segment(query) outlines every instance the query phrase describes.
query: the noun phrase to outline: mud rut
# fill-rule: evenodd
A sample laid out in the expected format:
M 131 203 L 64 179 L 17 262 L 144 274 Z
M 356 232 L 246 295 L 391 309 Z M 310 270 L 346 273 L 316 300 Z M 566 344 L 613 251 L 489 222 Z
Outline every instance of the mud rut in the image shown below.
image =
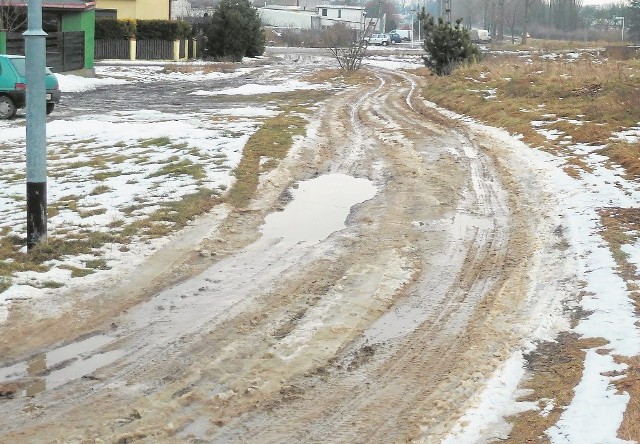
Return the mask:
M 234 250 L 232 240 L 223 247 L 231 252 L 200 277 L 161 292 L 157 297 L 114 320 L 116 341 L 108 348 L 122 350 L 124 357 L 90 376 L 34 397 L 2 401 L 1 440 L 118 441 L 141 439 L 150 442 L 397 442 L 411 440 L 437 443 L 471 404 L 486 380 L 522 340 L 530 314 L 545 304 L 528 297 L 529 288 L 545 286 L 538 251 L 552 249 L 557 237 L 536 212 L 543 197 L 529 181 L 527 197 L 513 175 L 513 158 L 487 136 L 440 117 L 417 97 L 421 79 L 405 74 L 378 70 L 375 83 L 348 90 L 327 101 L 318 111 L 318 126 L 262 184 L 260 196 L 248 211 L 231 213 L 201 245 L 214 252 L 223 238 L 252 238 L 266 213 L 281 205 L 282 192 L 294 182 L 327 173 L 343 173 L 372 180 L 380 190 L 374 198 L 353 208 L 346 229 L 317 244 L 292 246 L 259 241 Z

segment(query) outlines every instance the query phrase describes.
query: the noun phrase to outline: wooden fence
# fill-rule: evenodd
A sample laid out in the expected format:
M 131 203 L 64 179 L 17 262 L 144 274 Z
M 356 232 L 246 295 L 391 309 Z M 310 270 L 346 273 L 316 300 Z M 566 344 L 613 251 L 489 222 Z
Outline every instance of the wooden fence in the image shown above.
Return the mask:
M 85 46 L 85 39 L 83 31 L 75 31 L 73 32 L 67 32 L 49 33 L 46 37 L 46 65 L 51 68 L 54 72 L 62 72 L 84 68 Z M 6 44 L 6 48 L 7 54 L 25 55 L 25 47 L 24 36 L 20 33 L 7 33 Z
M 173 41 L 157 40 L 139 40 L 136 44 L 136 59 L 151 60 L 171 60 L 174 58 L 173 49 Z
M 100 39 L 95 41 L 95 59 L 117 59 L 140 60 L 182 60 L 196 57 L 196 45 L 194 40 L 180 40 L 176 41 L 158 40 L 112 40 Z
M 130 50 L 131 46 L 129 40 L 101 39 L 99 40 L 95 40 L 95 59 L 130 59 Z

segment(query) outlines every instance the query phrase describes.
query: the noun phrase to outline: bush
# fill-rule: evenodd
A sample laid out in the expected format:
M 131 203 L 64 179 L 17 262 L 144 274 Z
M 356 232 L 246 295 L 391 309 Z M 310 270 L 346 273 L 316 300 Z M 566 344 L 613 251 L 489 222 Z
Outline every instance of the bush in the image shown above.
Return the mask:
M 182 21 L 158 20 L 137 20 L 97 19 L 95 27 L 95 39 L 118 39 L 159 40 L 174 40 L 183 39 L 189 37 L 191 33 L 190 25 L 186 22 Z
M 448 75 L 458 66 L 464 63 L 472 63 L 480 60 L 480 53 L 477 47 L 471 41 L 468 30 L 461 28 L 460 24 L 462 19 L 456 20 L 455 27 L 439 18 L 437 26 L 434 22 L 434 17 L 427 14 L 422 14 L 424 37 L 423 46 L 427 54 L 424 58 L 425 65 L 435 74 L 439 76 Z
M 104 18 L 106 19 L 97 19 L 95 23 L 95 39 L 127 39 L 135 38 L 136 34 L 136 21 L 127 19 L 125 20 L 110 19 Z
M 263 54 L 265 47 L 265 34 L 257 11 L 248 0 L 222 0 L 216 7 L 209 23 L 205 30 L 207 40 L 206 49 L 208 55 L 217 59 L 227 58 L 238 61 L 245 57 L 255 57 Z
M 139 40 L 177 40 L 186 38 L 190 36 L 191 30 L 190 26 L 187 22 L 170 20 L 137 20 L 137 33 L 136 38 Z

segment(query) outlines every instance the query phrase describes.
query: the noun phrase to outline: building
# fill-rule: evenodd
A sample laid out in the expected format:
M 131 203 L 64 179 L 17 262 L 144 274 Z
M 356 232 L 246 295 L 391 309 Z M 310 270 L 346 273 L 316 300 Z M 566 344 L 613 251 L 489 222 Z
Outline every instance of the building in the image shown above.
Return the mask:
M 194 11 L 191 4 L 189 0 L 171 0 L 171 20 L 185 20 L 191 17 L 194 17 Z
M 258 9 L 259 14 L 262 21 L 265 25 L 280 28 L 313 29 L 325 29 L 330 27 L 337 23 L 341 23 L 353 29 L 361 29 L 371 22 L 373 26 L 377 25 L 378 19 L 373 17 L 367 17 L 362 7 L 338 5 L 330 5 L 322 4 L 312 9 L 306 9 L 305 7 L 293 6 L 266 5 Z
M 47 65 L 57 72 L 81 69 L 92 69 L 94 65 L 95 31 L 95 1 L 89 0 L 42 0 L 42 27 L 47 34 Z M 0 32 L 0 52 L 11 54 L 24 54 L 24 38 L 22 34 L 26 29 L 26 19 L 15 29 L 10 29 L 6 32 Z M 26 17 L 28 1 L 1 0 L 2 6 L 12 6 L 24 11 Z
M 171 20 L 171 0 L 96 0 L 96 18 L 103 18 L 132 19 L 146 19 Z

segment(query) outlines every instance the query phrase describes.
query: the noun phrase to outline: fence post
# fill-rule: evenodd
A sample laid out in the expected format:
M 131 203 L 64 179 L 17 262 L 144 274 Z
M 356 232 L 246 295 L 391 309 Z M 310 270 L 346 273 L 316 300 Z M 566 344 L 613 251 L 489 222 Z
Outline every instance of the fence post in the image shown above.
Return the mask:
M 132 61 L 136 60 L 137 46 L 137 44 L 136 39 L 130 39 L 129 42 L 129 57 L 131 61 Z
M 6 31 L 0 31 L 0 54 L 6 54 L 7 49 L 6 44 L 7 46 L 7 35 Z
M 180 40 L 174 40 L 173 45 L 173 61 L 178 61 L 180 58 Z
M 192 39 L 192 52 L 191 57 L 194 59 L 198 58 L 197 57 L 197 39 L 193 38 Z

